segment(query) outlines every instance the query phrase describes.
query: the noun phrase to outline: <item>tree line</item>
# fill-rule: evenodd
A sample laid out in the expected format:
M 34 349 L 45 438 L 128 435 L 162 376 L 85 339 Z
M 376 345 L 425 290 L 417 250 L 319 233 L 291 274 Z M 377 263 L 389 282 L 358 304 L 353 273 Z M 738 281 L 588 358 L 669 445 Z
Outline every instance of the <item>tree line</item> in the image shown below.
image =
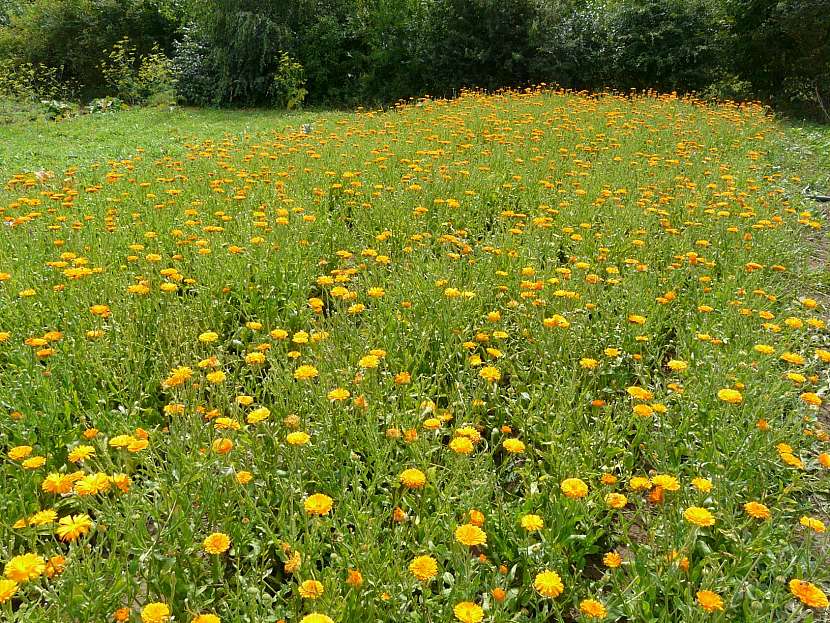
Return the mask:
M 491 89 L 546 83 L 579 90 L 640 89 L 699 93 L 711 97 L 764 100 L 778 107 L 819 113 L 830 106 L 830 0 L 279 0 L 0 0 L 0 91 L 50 89 L 82 100 L 111 94 L 135 103 L 165 96 L 189 104 L 219 106 L 295 106 L 302 102 L 328 106 L 375 105 L 423 95 L 450 96 L 467 86 Z

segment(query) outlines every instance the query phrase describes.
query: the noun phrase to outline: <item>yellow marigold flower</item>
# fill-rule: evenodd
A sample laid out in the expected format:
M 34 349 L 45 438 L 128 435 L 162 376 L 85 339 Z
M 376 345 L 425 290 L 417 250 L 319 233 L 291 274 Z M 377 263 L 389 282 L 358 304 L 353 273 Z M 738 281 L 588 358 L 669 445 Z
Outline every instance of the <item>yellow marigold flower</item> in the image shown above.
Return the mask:
M 330 401 L 343 401 L 349 398 L 351 395 L 349 391 L 343 388 L 338 387 L 330 391 L 327 396 Z
M 396 385 L 405 385 L 411 382 L 411 374 L 405 371 L 399 373 L 395 375 L 394 380 Z
M 479 372 L 479 376 L 484 379 L 488 381 L 493 383 L 498 382 L 501 378 L 501 373 L 498 368 L 491 366 L 484 366 Z
M 810 529 L 817 533 L 824 533 L 826 529 L 824 524 L 821 520 L 807 516 L 802 516 L 800 519 L 800 525 Z
M 486 534 L 480 527 L 467 523 L 456 528 L 454 535 L 457 542 L 467 546 L 477 546 L 486 544 L 487 540 Z
M 711 480 L 701 477 L 697 477 L 692 479 L 691 483 L 699 492 L 707 493 L 711 491 L 713 486 Z
M 538 515 L 532 514 L 527 514 L 522 517 L 520 521 L 522 528 L 529 532 L 537 531 L 541 530 L 544 526 L 544 522 L 543 518 Z
M 561 578 L 555 571 L 546 570 L 536 575 L 534 581 L 533 586 L 543 597 L 556 598 L 563 592 L 564 588 Z
M 269 409 L 265 407 L 260 407 L 253 410 L 247 415 L 246 419 L 247 423 L 252 424 L 256 424 L 265 420 L 269 418 L 271 413 Z
M 209 613 L 210 614 L 201 614 L 192 619 L 192 623 L 221 623 L 220 619 L 217 615 Z
M 724 611 L 724 606 L 722 598 L 714 592 L 707 590 L 701 590 L 696 593 L 697 601 L 701 608 L 707 612 Z
M 580 602 L 579 607 L 580 611 L 589 618 L 595 618 L 600 619 L 607 616 L 607 610 L 601 602 L 593 599 L 585 599 Z
M 17 592 L 19 585 L 16 581 L 8 579 L 0 579 L 0 604 L 4 603 L 13 597 Z
M 648 390 L 641 387 L 636 386 L 632 386 L 627 388 L 627 393 L 632 397 L 637 400 L 641 400 L 646 401 L 653 400 L 654 397 L 652 392 Z
M 768 507 L 761 503 L 752 501 L 744 504 L 744 510 L 751 518 L 765 520 L 771 517 L 771 513 Z
M 654 413 L 653 408 L 648 405 L 644 404 L 638 404 L 633 407 L 633 413 L 640 417 L 651 417 Z
M 24 469 L 37 469 L 43 466 L 46 462 L 46 458 L 42 456 L 35 456 L 27 459 L 22 462 L 21 465 Z
M 612 485 L 617 483 L 618 479 L 615 475 L 608 473 L 604 473 L 600 479 L 602 484 L 608 485 Z
M 627 505 L 628 501 L 625 495 L 620 494 L 616 493 L 608 493 L 605 497 L 605 501 L 607 505 L 611 508 L 616 509 L 622 509 Z
M 211 331 L 201 333 L 198 337 L 198 340 L 203 343 L 211 343 L 217 341 L 219 337 L 218 333 Z
M 632 490 L 636 491 L 643 490 L 649 490 L 652 486 L 652 482 L 646 477 L 640 476 L 636 476 L 631 478 L 629 482 L 629 486 Z
M 73 481 L 69 476 L 56 473 L 49 473 L 41 484 L 41 489 L 45 492 L 55 494 L 65 494 L 71 492 L 73 487 Z
M 5 577 L 20 584 L 37 578 L 44 573 L 46 565 L 46 561 L 39 555 L 31 553 L 15 556 L 6 563 L 4 570 Z
M 73 541 L 89 532 L 92 526 L 92 520 L 87 514 L 79 514 L 73 516 L 69 515 L 60 519 L 56 534 L 64 541 Z
M 739 404 L 743 402 L 743 397 L 741 393 L 736 390 L 726 388 L 718 391 L 717 396 L 720 400 L 729 404 Z
M 363 357 L 358 361 L 358 366 L 365 369 L 374 369 L 378 367 L 380 360 L 377 356 L 369 354 Z
M 190 367 L 184 366 L 180 366 L 173 369 L 168 377 L 162 383 L 163 387 L 167 388 L 181 385 L 192 377 L 193 371 Z
M 289 433 L 286 437 L 286 442 L 291 445 L 296 446 L 301 446 L 306 444 L 310 441 L 310 437 L 307 433 L 300 431 L 294 431 L 296 432 Z
M 788 465 L 797 469 L 804 469 L 804 464 L 801 459 L 790 452 L 781 452 L 780 457 L 784 463 Z
M 213 384 L 217 384 L 221 383 L 225 380 L 226 376 L 223 371 L 219 370 L 220 371 L 214 371 L 207 374 L 206 378 L 209 382 Z
M 482 608 L 476 604 L 471 602 L 461 602 L 456 605 L 453 610 L 456 619 L 461 623 L 480 623 L 483 619 L 484 614 Z
M 45 571 L 46 577 L 51 578 L 62 573 L 65 569 L 66 560 L 64 556 L 57 555 L 50 558 L 47 562 Z
M 260 365 L 265 363 L 266 359 L 265 354 L 261 352 L 253 352 L 246 354 L 244 359 L 247 365 Z
M 664 490 L 672 492 L 676 491 L 680 489 L 680 482 L 673 476 L 663 474 L 652 476 L 651 481 L 653 485 L 662 487 Z
M 111 483 L 115 485 L 122 493 L 127 493 L 132 483 L 131 478 L 126 474 L 122 473 L 118 473 L 113 475 L 110 479 Z
M 562 481 L 560 485 L 560 489 L 567 497 L 576 499 L 577 498 L 581 498 L 586 496 L 588 492 L 588 487 L 585 482 L 578 478 L 569 478 Z
M 132 439 L 127 446 L 128 452 L 133 453 L 137 453 L 145 449 L 149 446 L 149 441 L 146 439 Z
M 815 393 L 811 392 L 805 392 L 800 395 L 800 399 L 805 403 L 811 406 L 821 406 L 822 402 L 822 398 Z
M 622 557 L 616 552 L 609 552 L 603 555 L 603 563 L 606 567 L 611 568 L 618 568 L 622 563 Z
M 525 452 L 525 444 L 518 439 L 512 438 L 507 438 L 502 444 L 506 451 L 517 454 Z
M 334 621 L 328 616 L 324 614 L 318 613 L 311 613 L 304 616 L 300 621 L 300 623 L 334 623 Z
M 594 369 L 598 367 L 599 363 L 596 359 L 588 358 L 581 358 L 579 362 L 580 367 L 587 369 Z
M 316 580 L 304 580 L 297 589 L 302 598 L 314 600 L 320 597 L 324 594 L 324 587 L 322 583 Z
M 16 461 L 20 461 L 30 456 L 33 451 L 32 446 L 17 446 L 11 449 L 10 449 L 7 455 L 10 460 Z
M 217 555 L 226 552 L 230 546 L 230 539 L 227 534 L 220 532 L 214 532 L 206 537 L 203 541 L 203 549 L 209 554 Z
M 304 507 L 307 513 L 312 516 L 317 515 L 319 516 L 326 515 L 331 511 L 333 504 L 333 499 L 323 493 L 317 493 L 309 496 L 304 503 Z
M 792 579 L 789 583 L 789 588 L 792 594 L 807 606 L 815 608 L 827 608 L 829 604 L 826 594 L 817 586 L 809 582 L 796 579 Z
M 294 378 L 298 380 L 309 380 L 317 377 L 319 374 L 318 370 L 314 366 L 308 365 L 301 365 L 295 370 L 294 374 Z
M 144 606 L 141 611 L 141 618 L 143 623 L 166 623 L 169 621 L 171 612 L 169 607 L 167 604 L 160 602 L 153 602 Z
M 68 460 L 73 463 L 78 463 L 95 456 L 95 451 L 94 447 L 87 445 L 79 445 L 68 453 Z
M 570 322 L 564 317 L 560 315 L 556 314 L 551 317 L 543 319 L 543 325 L 547 328 L 559 328 L 566 329 L 570 327 Z
M 36 526 L 42 526 L 54 522 L 57 518 L 57 512 L 52 509 L 46 509 L 33 514 L 27 521 L 29 525 Z
M 435 559 L 428 555 L 423 555 L 415 558 L 409 565 L 409 571 L 420 581 L 430 581 L 437 573 L 437 563 Z
M 684 361 L 672 359 L 666 364 L 670 369 L 675 372 L 685 372 L 688 368 L 688 363 Z
M 450 449 L 459 454 L 470 454 L 474 449 L 472 441 L 468 437 L 457 436 L 452 439 L 449 444 Z
M 708 527 L 715 524 L 715 519 L 711 512 L 704 508 L 695 506 L 690 506 L 684 512 L 684 518 L 689 522 L 700 527 Z
M 426 482 L 426 475 L 420 470 L 413 468 L 409 468 L 402 472 L 399 477 L 400 482 L 407 488 L 412 489 L 422 488 Z
M 793 365 L 803 365 L 806 361 L 804 357 L 796 353 L 788 352 L 784 352 L 779 358 L 784 361 Z

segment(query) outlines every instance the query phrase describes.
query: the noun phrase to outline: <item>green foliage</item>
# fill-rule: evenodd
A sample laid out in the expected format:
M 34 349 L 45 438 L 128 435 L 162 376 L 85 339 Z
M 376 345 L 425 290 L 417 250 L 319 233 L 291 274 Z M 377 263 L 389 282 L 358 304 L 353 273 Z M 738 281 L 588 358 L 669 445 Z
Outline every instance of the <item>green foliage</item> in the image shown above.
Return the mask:
M 13 59 L 0 59 L 0 97 L 28 101 L 39 101 L 45 99 L 71 99 L 77 91 L 78 86 L 62 78 L 62 68 L 51 67 L 41 64 L 34 64 L 27 62 L 17 62 Z
M 689 91 L 701 89 L 711 83 L 719 66 L 718 17 L 708 0 L 634 0 L 615 4 L 611 7 L 607 29 L 610 48 L 607 58 L 613 69 L 613 83 L 616 87 L 627 88 Z
M 285 52 L 281 52 L 271 91 L 271 97 L 277 106 L 291 110 L 300 107 L 308 92 L 305 87 L 306 81 L 302 65 L 292 58 Z
M 135 46 L 125 37 L 117 42 L 107 54 L 99 67 L 110 92 L 130 104 L 138 104 L 150 102 L 158 104 L 174 103 L 176 96 L 175 90 L 176 80 L 171 60 L 155 47 L 147 54 L 139 56 Z
M 62 77 L 84 85 L 84 95 L 93 96 L 104 94 L 106 82 L 100 70 L 102 61 L 101 49 L 109 50 L 122 38 L 127 37 L 140 55 L 151 53 L 155 47 L 167 52 L 172 49 L 172 43 L 179 21 L 175 14 L 175 6 L 167 0 L 33 0 L 24 5 L 11 17 L 7 26 L 0 26 L 0 58 L 13 58 L 17 61 L 54 67 L 63 67 Z
M 577 89 L 649 89 L 704 93 L 709 97 L 733 96 L 742 99 L 763 99 L 783 108 L 819 110 L 830 105 L 830 0 L 283 0 L 0 0 L 0 58 L 60 69 L 60 77 L 84 85 L 83 97 L 108 95 L 113 81 L 102 73 L 101 48 L 109 50 L 126 36 L 140 57 L 163 52 L 171 58 L 181 100 L 199 105 L 285 106 L 299 94 L 285 95 L 287 69 L 279 64 L 283 52 L 302 67 L 304 98 L 317 105 L 351 106 L 393 102 L 422 95 L 453 96 L 465 87 L 496 88 L 542 82 Z
M 800 106 L 807 104 L 817 105 L 820 101 L 830 99 L 830 0 L 730 0 L 729 4 L 734 20 L 728 54 L 732 58 L 737 72 L 751 82 L 756 94 L 779 105 Z
M 608 55 L 608 35 L 604 18 L 606 8 L 602 2 L 583 2 L 572 0 L 537 0 L 536 13 L 529 35 L 535 53 L 531 60 L 531 72 L 535 81 L 555 83 L 568 88 L 582 89 L 604 84 L 608 73 L 606 59 Z

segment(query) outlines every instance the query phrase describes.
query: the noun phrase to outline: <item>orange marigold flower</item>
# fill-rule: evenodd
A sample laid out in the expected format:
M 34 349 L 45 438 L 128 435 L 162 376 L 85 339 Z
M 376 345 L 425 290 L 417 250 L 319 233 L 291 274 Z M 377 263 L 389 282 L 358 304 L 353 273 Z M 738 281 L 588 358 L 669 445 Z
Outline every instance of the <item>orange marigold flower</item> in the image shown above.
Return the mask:
M 423 555 L 415 558 L 409 565 L 409 571 L 420 581 L 430 581 L 437 573 L 437 563 L 435 559 L 427 555 Z
M 588 617 L 600 619 L 605 617 L 607 614 L 607 610 L 601 602 L 593 599 L 585 599 L 580 602 L 579 607 L 580 611 Z
M 792 579 L 789 583 L 789 588 L 792 594 L 807 606 L 815 608 L 828 608 L 828 599 L 825 593 L 815 584 L 797 579 Z
M 707 612 L 724 611 L 724 606 L 722 598 L 714 592 L 707 590 L 702 590 L 697 592 L 696 597 L 697 597 L 697 601 L 701 608 Z

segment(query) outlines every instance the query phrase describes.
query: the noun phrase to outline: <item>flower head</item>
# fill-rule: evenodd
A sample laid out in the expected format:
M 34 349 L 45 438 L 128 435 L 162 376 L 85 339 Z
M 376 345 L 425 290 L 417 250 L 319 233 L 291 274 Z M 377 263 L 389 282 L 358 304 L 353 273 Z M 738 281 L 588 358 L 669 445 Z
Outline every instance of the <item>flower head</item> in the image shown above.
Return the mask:
M 704 508 L 695 506 L 690 506 L 684 512 L 684 518 L 689 522 L 700 527 L 708 527 L 715 524 L 715 519 L 711 512 Z
M 435 559 L 428 555 L 417 556 L 410 564 L 409 571 L 420 581 L 430 581 L 437 573 L 437 563 Z
M 456 605 L 453 610 L 456 619 L 461 623 L 480 623 L 483 618 L 483 609 L 475 603 L 469 602 L 461 602 Z
M 203 542 L 203 549 L 209 554 L 217 555 L 226 552 L 230 546 L 230 539 L 227 534 L 220 532 L 214 532 L 205 538 Z
M 707 590 L 701 590 L 696 593 L 697 601 L 701 608 L 707 612 L 724 611 L 724 606 L 722 598 L 714 592 Z
M 144 606 L 141 611 L 141 618 L 144 623 L 167 623 L 171 614 L 169 606 L 167 604 L 160 602 L 153 602 Z
M 472 524 L 464 524 L 455 529 L 455 540 L 460 543 L 467 546 L 476 546 L 486 544 L 487 539 L 486 534 L 481 528 Z
M 533 585 L 537 592 L 539 592 L 543 597 L 556 598 L 563 592 L 564 588 L 561 578 L 555 571 L 546 570 L 536 575 Z
M 304 503 L 304 507 L 307 513 L 312 516 L 317 515 L 319 516 L 326 515 L 331 511 L 333 504 L 332 498 L 322 493 L 317 493 L 309 496 Z
M 815 608 L 828 608 L 828 599 L 825 593 L 815 584 L 797 579 L 792 579 L 789 583 L 789 588 L 792 594 L 807 606 Z

